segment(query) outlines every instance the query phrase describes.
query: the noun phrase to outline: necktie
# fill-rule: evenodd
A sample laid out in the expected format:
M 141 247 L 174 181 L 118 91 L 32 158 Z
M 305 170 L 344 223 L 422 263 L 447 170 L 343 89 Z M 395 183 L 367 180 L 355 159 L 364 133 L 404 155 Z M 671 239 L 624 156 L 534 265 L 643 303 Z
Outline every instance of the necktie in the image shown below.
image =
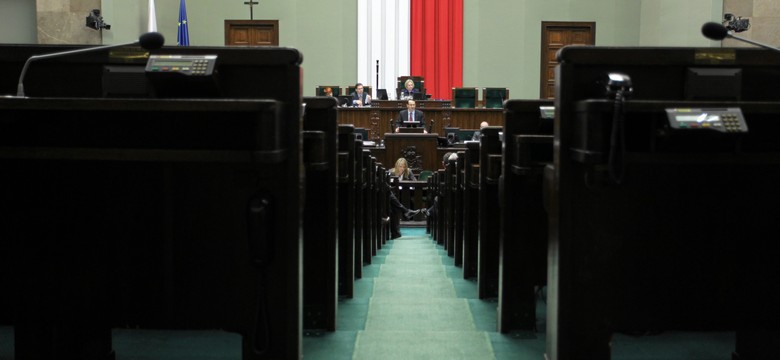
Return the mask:
M 414 113 L 410 112 L 409 113 L 409 121 L 412 122 L 413 120 L 413 116 L 412 114 Z

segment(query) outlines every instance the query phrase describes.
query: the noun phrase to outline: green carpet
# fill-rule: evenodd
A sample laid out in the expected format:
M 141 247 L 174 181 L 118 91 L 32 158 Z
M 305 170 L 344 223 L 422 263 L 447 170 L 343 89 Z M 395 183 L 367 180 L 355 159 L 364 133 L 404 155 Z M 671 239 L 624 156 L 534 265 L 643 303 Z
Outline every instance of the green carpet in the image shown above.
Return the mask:
M 407 236 L 394 240 L 374 281 L 373 291 L 369 304 L 365 328 L 357 334 L 353 359 L 495 359 L 487 332 L 477 330 L 467 299 L 457 297 L 453 281 L 449 278 L 439 250 L 434 242 L 424 236 Z
M 413 360 L 418 359 L 422 360 L 439 359 L 495 359 L 488 336 L 484 331 L 444 331 L 438 330 L 372 331 L 368 330 L 359 333 L 353 359 L 386 359 L 390 360 L 405 359 Z

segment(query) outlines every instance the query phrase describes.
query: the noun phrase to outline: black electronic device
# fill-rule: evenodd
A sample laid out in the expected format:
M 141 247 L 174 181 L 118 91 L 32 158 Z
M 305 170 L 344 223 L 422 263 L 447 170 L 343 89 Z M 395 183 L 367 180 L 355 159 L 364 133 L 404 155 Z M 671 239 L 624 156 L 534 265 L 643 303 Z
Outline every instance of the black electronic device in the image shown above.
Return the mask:
M 338 96 L 339 106 L 346 107 L 346 106 L 350 106 L 352 102 L 352 96 L 348 95 L 341 95 L 343 96 Z
M 217 55 L 150 55 L 146 66 L 145 71 L 149 73 L 175 73 L 190 76 L 213 76 L 215 66 L 217 59 Z
M 728 133 L 748 133 L 748 128 L 745 119 L 740 108 L 667 108 L 666 112 L 669 122 L 670 128 L 678 130 L 685 130 L 714 131 Z
M 456 127 L 444 127 L 444 132 L 449 144 L 451 145 L 460 142 L 459 136 L 460 128 Z
M 742 32 L 747 30 L 750 28 L 750 24 L 749 19 L 744 19 L 740 16 L 736 16 L 730 13 L 726 13 L 724 16 L 723 24 L 728 30 L 736 32 Z
M 406 120 L 408 121 L 403 121 L 403 125 L 407 128 L 416 128 L 421 125 L 419 121 L 410 121 Z
M 399 133 L 424 133 L 424 128 L 418 127 L 403 127 L 399 128 Z
M 152 82 L 157 96 L 169 98 L 212 97 L 218 97 L 220 92 L 216 70 L 218 56 L 214 54 L 163 54 L 161 55 L 150 55 L 145 68 L 146 77 Z
M 687 68 L 684 91 L 686 99 L 691 100 L 705 99 L 712 100 L 740 100 L 742 90 L 742 70 L 738 68 L 721 68 L 699 67 Z
M 100 9 L 92 9 L 89 14 L 86 18 L 86 26 L 92 29 L 96 30 L 100 30 L 104 29 L 109 30 L 111 29 L 111 25 L 104 22 Z
M 353 129 L 357 140 L 366 141 L 370 140 L 369 137 L 368 129 L 360 127 L 357 127 Z
M 554 120 L 554 116 L 555 108 L 554 106 L 539 106 L 540 113 L 540 117 L 541 119 Z

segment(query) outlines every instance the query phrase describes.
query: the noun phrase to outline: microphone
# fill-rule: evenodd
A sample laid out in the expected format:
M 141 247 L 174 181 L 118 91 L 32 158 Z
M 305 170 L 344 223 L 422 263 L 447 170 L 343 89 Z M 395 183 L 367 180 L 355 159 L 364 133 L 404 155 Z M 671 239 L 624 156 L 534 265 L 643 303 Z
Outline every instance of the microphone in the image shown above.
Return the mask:
M 778 48 L 765 44 L 748 39 L 736 36 L 723 25 L 719 23 L 715 22 L 706 22 L 702 27 L 702 34 L 706 37 L 712 40 L 722 40 L 727 37 L 731 38 L 748 43 L 761 47 L 772 50 L 776 51 L 780 51 L 780 48 Z
M 20 75 L 17 88 L 17 97 L 25 97 L 23 82 L 29 66 L 33 61 L 89 52 L 91 52 L 126 46 L 138 45 L 147 50 L 156 50 L 160 48 L 164 45 L 164 36 L 157 32 L 150 32 L 144 34 L 139 37 L 139 40 L 127 43 L 94 47 L 84 48 L 79 49 L 32 56 L 25 62 Z

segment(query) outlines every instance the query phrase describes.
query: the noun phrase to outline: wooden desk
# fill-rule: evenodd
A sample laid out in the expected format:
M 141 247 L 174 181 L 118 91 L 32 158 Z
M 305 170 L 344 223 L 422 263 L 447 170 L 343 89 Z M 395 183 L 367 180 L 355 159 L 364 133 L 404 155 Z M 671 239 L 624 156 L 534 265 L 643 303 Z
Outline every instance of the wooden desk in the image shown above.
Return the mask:
M 437 169 L 440 162 L 437 156 L 437 134 L 417 134 L 385 133 L 385 150 L 382 158 L 376 157 L 388 169 L 392 168 L 398 158 L 405 157 L 409 163 L 409 168 L 414 171 L 423 170 L 430 170 Z
M 492 126 L 503 126 L 504 122 L 503 115 L 503 109 L 486 109 L 482 108 L 470 109 L 462 109 L 450 108 L 450 101 L 417 101 L 417 109 L 422 110 L 425 114 L 426 125 L 431 127 L 430 133 L 444 134 L 444 127 L 458 127 L 462 129 L 478 129 L 481 122 L 486 121 Z M 351 107 L 343 107 L 338 109 L 338 124 L 352 124 L 356 127 L 361 127 L 369 130 L 369 139 L 378 142 L 382 139 L 381 135 L 392 132 L 393 125 L 400 111 L 406 108 L 406 101 L 383 101 L 375 100 L 372 107 L 355 108 Z

